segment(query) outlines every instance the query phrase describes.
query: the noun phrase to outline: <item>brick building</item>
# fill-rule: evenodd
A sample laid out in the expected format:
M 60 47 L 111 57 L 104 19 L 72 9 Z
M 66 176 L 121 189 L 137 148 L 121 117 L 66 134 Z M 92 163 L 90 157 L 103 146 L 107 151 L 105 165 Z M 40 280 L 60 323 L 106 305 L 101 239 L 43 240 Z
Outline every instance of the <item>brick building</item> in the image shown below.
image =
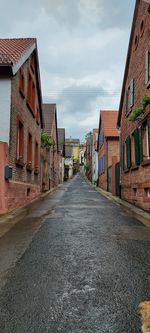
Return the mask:
M 116 182 L 115 165 L 120 161 L 119 150 L 119 132 L 117 128 L 117 122 L 118 112 L 116 111 L 103 111 L 105 110 L 101 111 L 100 112 L 99 128 L 98 137 L 98 148 L 97 146 L 98 153 L 98 176 L 99 174 L 98 182 L 98 186 L 104 190 L 111 192 L 115 195 L 116 193 Z
M 52 188 L 58 186 L 59 182 L 59 158 L 58 139 L 57 119 L 57 111 L 56 104 L 51 104 L 47 103 L 49 104 L 43 104 L 43 111 L 44 115 L 45 125 L 44 131 L 49 134 L 50 137 L 52 141 L 52 144 L 49 150 L 49 171 L 48 169 L 49 175 L 49 188 Z
M 140 0 L 136 0 L 135 10 L 133 20 L 125 70 L 118 119 L 118 125 L 121 129 L 121 169 L 121 188 L 122 198 L 146 210 L 150 210 L 150 6 L 146 1 Z
M 40 155 L 41 133 L 41 128 L 43 128 L 42 99 L 38 56 L 36 39 L 32 38 L 20 38 L 18 39 L 0 39 L 0 112 L 1 116 L 0 127 L 0 139 L 1 143 L 0 148 L 0 152 L 2 157 L 0 167 L 1 188 L 0 191 L 0 212 L 5 212 L 24 205 L 29 201 L 39 195 L 40 191 Z

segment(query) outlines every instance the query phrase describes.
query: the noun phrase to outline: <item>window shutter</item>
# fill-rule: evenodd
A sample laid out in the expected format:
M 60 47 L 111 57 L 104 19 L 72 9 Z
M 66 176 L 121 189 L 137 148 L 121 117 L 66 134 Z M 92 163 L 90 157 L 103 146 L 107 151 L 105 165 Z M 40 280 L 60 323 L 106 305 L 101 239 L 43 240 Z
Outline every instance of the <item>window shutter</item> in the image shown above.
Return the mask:
M 132 108 L 134 104 L 134 80 L 131 80 L 130 83 L 130 107 Z
M 127 168 L 130 168 L 131 166 L 131 140 L 129 135 L 128 138 L 126 140 L 126 149 L 127 163 Z
M 150 117 L 147 122 L 148 126 L 148 142 L 149 148 L 148 146 L 149 152 L 149 158 L 150 156 Z
M 139 135 L 139 130 L 137 127 L 134 131 L 134 141 L 135 155 L 135 161 L 138 166 L 140 163 L 140 147 L 139 138 L 140 140 Z
M 147 84 L 149 80 L 149 63 L 150 51 L 148 50 L 146 51 L 145 64 L 145 84 Z

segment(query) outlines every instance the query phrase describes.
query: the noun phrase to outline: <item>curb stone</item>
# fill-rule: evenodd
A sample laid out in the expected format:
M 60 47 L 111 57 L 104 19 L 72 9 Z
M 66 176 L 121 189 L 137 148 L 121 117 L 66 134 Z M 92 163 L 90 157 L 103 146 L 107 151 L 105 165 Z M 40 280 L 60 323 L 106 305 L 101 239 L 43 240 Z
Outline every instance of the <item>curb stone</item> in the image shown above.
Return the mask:
M 125 210 L 141 222 L 145 225 L 145 226 L 150 227 L 150 213 L 143 210 L 126 201 L 123 200 L 118 197 L 114 196 L 109 192 L 105 191 L 98 187 L 97 187 L 90 182 L 87 178 L 85 175 L 85 177 L 86 181 L 98 192 L 102 195 L 106 197 L 108 199 L 112 201 L 116 204 L 123 207 L 124 209 Z

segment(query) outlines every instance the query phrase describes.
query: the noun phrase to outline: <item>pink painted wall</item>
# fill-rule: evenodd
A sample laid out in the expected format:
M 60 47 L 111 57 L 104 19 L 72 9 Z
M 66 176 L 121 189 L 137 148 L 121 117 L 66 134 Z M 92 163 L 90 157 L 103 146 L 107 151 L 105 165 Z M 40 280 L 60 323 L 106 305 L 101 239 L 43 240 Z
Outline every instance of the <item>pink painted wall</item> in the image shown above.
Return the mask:
M 3 214 L 13 210 L 17 208 L 25 206 L 28 203 L 40 195 L 41 191 L 40 184 L 39 186 L 32 184 L 25 183 L 16 181 L 10 180 L 9 181 L 5 180 L 5 166 L 9 164 L 8 161 L 8 144 L 0 141 L 0 214 Z

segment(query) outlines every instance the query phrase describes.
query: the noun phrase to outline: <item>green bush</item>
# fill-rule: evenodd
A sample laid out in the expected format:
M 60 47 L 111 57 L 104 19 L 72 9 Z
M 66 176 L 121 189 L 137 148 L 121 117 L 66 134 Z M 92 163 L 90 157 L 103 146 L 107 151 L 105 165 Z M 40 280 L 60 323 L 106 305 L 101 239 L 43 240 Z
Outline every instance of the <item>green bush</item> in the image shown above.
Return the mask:
M 52 138 L 51 138 L 47 132 L 42 132 L 41 137 L 41 144 L 42 148 L 47 147 L 45 148 L 50 148 L 52 146 L 53 142 Z
M 130 115 L 129 114 L 128 120 L 131 121 L 135 121 L 139 115 L 140 116 L 143 112 L 144 114 L 146 106 L 150 104 L 150 95 L 144 95 L 142 99 L 141 106 L 138 108 L 134 109 Z
M 148 94 L 144 95 L 142 99 L 142 104 L 144 110 L 149 103 L 150 105 L 150 95 L 146 95 Z

